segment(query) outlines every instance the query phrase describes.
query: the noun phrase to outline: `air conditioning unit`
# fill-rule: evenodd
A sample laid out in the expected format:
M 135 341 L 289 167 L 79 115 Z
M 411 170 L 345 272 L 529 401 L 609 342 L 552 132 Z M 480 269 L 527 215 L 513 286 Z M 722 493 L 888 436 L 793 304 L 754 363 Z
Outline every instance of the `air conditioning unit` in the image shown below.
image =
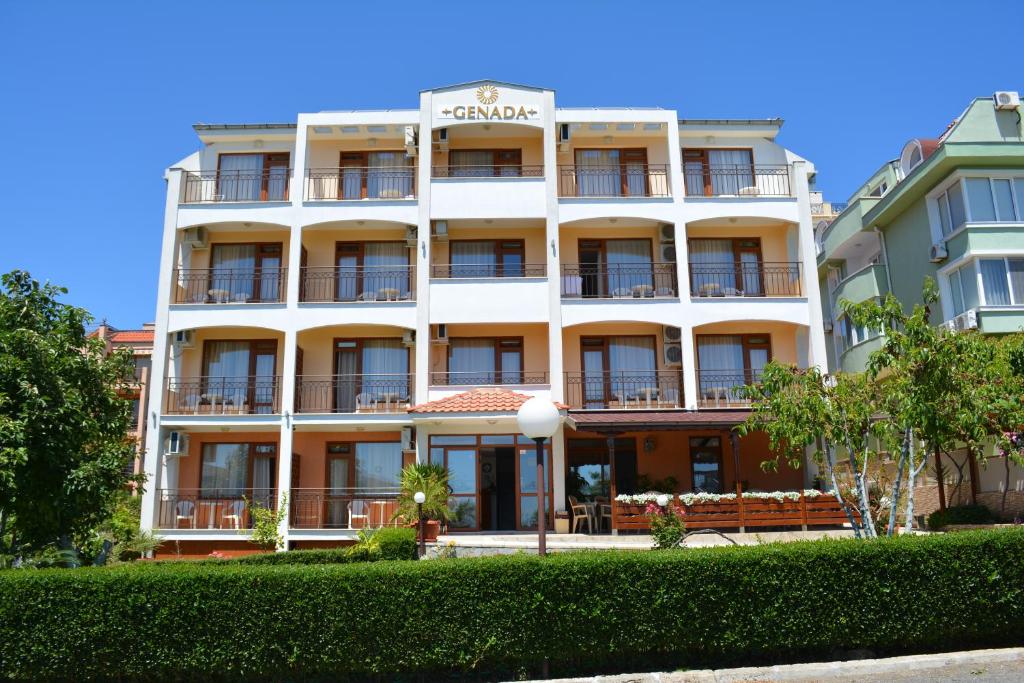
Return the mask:
M 183 232 L 182 239 L 183 243 L 187 244 L 193 249 L 204 249 L 208 247 L 207 236 L 207 230 L 205 226 L 194 226 L 196 227 L 186 228 Z
M 401 436 L 401 448 L 404 452 L 413 448 L 413 428 L 409 426 L 402 427 Z
M 682 364 L 682 349 L 680 343 L 666 343 L 663 345 L 664 365 L 668 367 L 680 367 Z
M 931 246 L 929 256 L 930 263 L 938 263 L 944 261 L 948 256 L 948 251 L 944 243 L 936 243 Z
M 659 229 L 661 242 L 666 243 L 670 243 L 675 241 L 675 227 L 671 224 L 661 224 Z
M 570 132 L 570 125 L 567 123 L 563 123 L 559 125 L 559 135 L 558 140 L 559 146 L 559 150 L 563 152 L 569 152 Z
M 411 157 L 415 157 L 417 153 L 418 138 L 416 130 L 414 126 L 409 125 L 404 127 L 404 137 L 406 154 Z
M 833 320 L 829 319 L 825 319 L 823 324 L 825 332 L 831 334 L 834 329 L 834 325 Z
M 167 457 L 182 457 L 188 454 L 188 438 L 186 433 L 174 430 L 168 432 L 164 447 L 164 455 Z
M 977 315 L 975 309 L 969 309 L 946 323 L 946 325 L 950 330 L 961 331 L 972 329 L 977 329 L 978 325 L 977 320 Z
M 436 137 L 439 148 L 442 151 L 447 151 L 449 144 L 449 137 L 447 128 L 440 128 L 435 132 L 437 133 Z
M 994 105 L 997 110 L 1016 110 L 1020 105 L 1020 100 L 1019 93 L 1015 91 L 998 91 L 993 94 Z
M 681 328 L 674 326 L 667 325 L 663 327 L 663 340 L 665 344 L 675 343 L 677 344 L 681 342 L 682 336 L 682 332 Z
M 191 329 L 187 329 L 183 330 L 179 330 L 173 333 L 173 337 L 172 344 L 178 349 L 193 348 L 195 343 L 195 331 Z
M 417 246 L 418 238 L 418 230 L 417 226 L 409 225 L 406 229 L 406 246 L 414 248 Z
M 660 258 L 662 263 L 675 263 L 677 255 L 675 243 L 670 243 L 662 242 L 660 245 Z
M 433 222 L 432 227 L 432 235 L 437 242 L 448 242 L 448 228 L 447 221 L 443 220 L 438 220 Z
M 448 345 L 447 325 L 442 323 L 443 324 L 437 324 L 433 326 L 432 341 L 434 344 L 441 345 Z
M 415 346 L 415 331 L 410 330 L 403 332 L 402 344 L 407 348 L 411 348 Z

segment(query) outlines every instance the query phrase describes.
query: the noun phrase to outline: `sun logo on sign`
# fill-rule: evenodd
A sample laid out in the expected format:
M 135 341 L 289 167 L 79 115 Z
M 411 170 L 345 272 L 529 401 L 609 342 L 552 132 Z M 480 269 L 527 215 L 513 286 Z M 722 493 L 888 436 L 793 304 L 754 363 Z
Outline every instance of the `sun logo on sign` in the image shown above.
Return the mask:
M 497 101 L 498 97 L 498 90 L 492 85 L 484 85 L 477 89 L 476 96 L 479 102 L 485 105 L 490 105 Z

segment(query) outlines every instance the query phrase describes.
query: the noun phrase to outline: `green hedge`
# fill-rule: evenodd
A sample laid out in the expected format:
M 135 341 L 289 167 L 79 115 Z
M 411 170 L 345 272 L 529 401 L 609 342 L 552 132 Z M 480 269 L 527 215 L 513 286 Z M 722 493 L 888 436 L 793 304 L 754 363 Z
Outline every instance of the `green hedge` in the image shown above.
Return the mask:
M 417 558 L 416 530 L 409 528 L 383 528 L 374 531 L 368 535 L 368 541 L 347 547 L 338 548 L 259 553 L 228 559 L 205 559 L 198 562 L 226 565 L 234 564 L 243 565 L 290 565 L 313 564 L 344 564 L 385 560 L 412 560 Z
M 535 674 L 543 657 L 551 660 L 551 674 L 829 657 L 860 647 L 884 654 L 1023 643 L 1024 634 L 1024 531 L 1011 530 L 859 541 L 826 541 L 749 547 L 559 554 L 546 559 L 524 555 L 473 559 L 302 566 L 223 566 L 181 563 L 103 569 L 0 571 L 0 671 L 12 678 L 220 678 L 396 680 L 396 671 L 433 681 L 452 672 L 478 677 Z
M 941 529 L 949 525 L 966 524 L 988 524 L 995 521 L 994 515 L 987 507 L 980 505 L 964 505 L 960 506 L 949 507 L 944 510 L 937 510 L 929 515 L 927 520 L 928 528 L 934 530 Z

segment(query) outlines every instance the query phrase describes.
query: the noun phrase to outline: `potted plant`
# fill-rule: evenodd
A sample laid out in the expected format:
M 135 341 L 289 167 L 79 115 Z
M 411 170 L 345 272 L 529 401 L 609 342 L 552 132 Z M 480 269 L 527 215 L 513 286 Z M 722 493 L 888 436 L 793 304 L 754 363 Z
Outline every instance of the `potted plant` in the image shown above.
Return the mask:
M 437 539 L 442 524 L 447 522 L 449 514 L 448 500 L 450 492 L 447 469 L 437 464 L 415 463 L 404 467 L 401 474 L 400 491 L 397 501 L 397 510 L 393 519 L 401 518 L 410 522 L 412 527 L 418 527 L 420 507 L 415 501 L 414 497 L 417 492 L 423 492 L 425 497 L 422 507 L 422 515 L 426 518 L 425 531 L 425 540 L 431 542 Z

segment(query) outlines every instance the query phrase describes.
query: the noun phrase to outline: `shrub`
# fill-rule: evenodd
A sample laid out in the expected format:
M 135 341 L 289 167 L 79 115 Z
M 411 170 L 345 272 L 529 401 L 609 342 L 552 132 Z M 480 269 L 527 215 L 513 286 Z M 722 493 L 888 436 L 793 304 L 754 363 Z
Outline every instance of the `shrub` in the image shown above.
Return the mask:
M 323 564 L 347 564 L 385 560 L 417 560 L 416 538 L 415 530 L 408 528 L 382 528 L 365 534 L 360 542 L 352 546 L 326 549 L 294 550 L 286 552 L 267 552 L 226 559 L 199 560 L 190 564 L 207 563 L 222 565 L 300 565 Z
M 927 520 L 928 529 L 939 530 L 949 525 L 968 524 L 988 524 L 994 522 L 994 515 L 987 507 L 980 505 L 962 505 L 947 508 L 943 510 L 938 510 L 930 514 Z
M 686 535 L 685 516 L 685 511 L 682 506 L 669 503 L 664 508 L 656 503 L 649 503 L 646 509 L 646 515 L 649 519 L 650 529 L 654 547 L 658 549 L 666 549 L 678 547 Z
M 473 679 L 536 673 L 546 657 L 554 675 L 607 669 L 643 670 L 817 658 L 856 648 L 872 649 L 878 655 L 1020 643 L 1024 637 L 1024 530 L 1007 530 L 860 541 L 851 540 L 641 552 L 564 553 L 545 558 L 523 555 L 441 561 L 376 563 L 339 566 L 215 566 L 203 563 L 136 564 L 110 568 L 0 572 L 0 675 L 12 678 L 261 679 L 394 680 L 403 676 L 431 681 L 470 671 Z

